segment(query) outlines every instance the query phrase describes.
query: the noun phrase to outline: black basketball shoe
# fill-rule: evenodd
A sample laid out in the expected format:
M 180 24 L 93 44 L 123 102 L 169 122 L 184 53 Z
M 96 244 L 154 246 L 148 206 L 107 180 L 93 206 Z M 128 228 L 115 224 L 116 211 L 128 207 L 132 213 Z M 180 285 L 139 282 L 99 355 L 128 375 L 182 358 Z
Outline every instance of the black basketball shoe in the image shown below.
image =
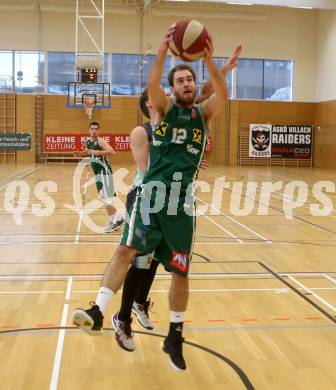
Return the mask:
M 78 308 L 74 311 L 72 316 L 73 324 L 81 329 L 85 332 L 91 335 L 95 336 L 103 334 L 103 320 L 104 318 L 102 313 L 100 310 L 99 306 L 94 303 L 95 302 L 90 302 L 91 308 L 86 310 Z
M 104 230 L 105 233 L 110 233 L 115 231 L 119 229 L 125 222 L 124 218 L 123 218 L 120 220 L 115 222 L 111 221 L 106 227 Z
M 162 350 L 168 354 L 170 359 L 170 362 L 173 368 L 177 370 L 184 370 L 186 369 L 186 365 L 182 352 L 182 345 L 184 341 L 184 338 L 180 337 L 180 338 L 175 339 L 168 337 L 166 337 L 163 343 Z

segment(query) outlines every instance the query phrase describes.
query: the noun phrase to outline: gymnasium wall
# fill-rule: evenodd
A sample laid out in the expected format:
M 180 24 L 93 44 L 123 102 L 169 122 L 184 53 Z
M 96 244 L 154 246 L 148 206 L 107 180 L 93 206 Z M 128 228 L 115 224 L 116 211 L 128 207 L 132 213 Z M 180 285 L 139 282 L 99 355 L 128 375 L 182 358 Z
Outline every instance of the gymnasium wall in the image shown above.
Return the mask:
M 249 100 L 231 100 L 226 106 L 221 114 L 210 123 L 210 134 L 212 138 L 213 151 L 205 156 L 213 164 L 224 165 L 228 163 L 233 166 L 237 164 L 238 154 L 238 133 L 240 124 L 259 123 L 268 123 L 279 124 L 290 123 L 315 124 L 314 143 L 314 166 L 319 168 L 336 169 L 335 149 L 336 141 L 336 101 L 318 103 L 261 101 Z M 66 100 L 64 96 L 50 96 L 43 96 L 44 104 L 44 120 L 43 124 L 44 134 L 75 133 L 86 133 L 89 121 L 83 109 L 72 109 L 66 108 Z M 138 116 L 137 106 L 138 102 L 137 97 L 121 97 L 113 96 L 112 101 L 112 109 L 100 110 L 94 110 L 92 120 L 96 120 L 102 124 L 101 133 L 123 133 L 128 134 L 141 120 Z M 35 141 L 35 97 L 31 95 L 17 95 L 17 132 L 31 132 L 33 145 Z M 17 152 L 17 163 L 35 163 L 35 150 L 30 152 Z M 117 163 L 126 163 L 132 161 L 130 152 L 118 152 L 112 159 Z
M 152 45 L 152 54 L 156 52 L 166 28 L 174 22 L 188 15 L 198 19 L 206 24 L 214 36 L 216 56 L 227 56 L 232 52 L 236 45 L 241 43 L 244 47 L 243 58 L 294 59 L 294 101 L 314 101 L 316 72 L 317 29 L 318 11 L 275 7 L 244 7 L 213 4 L 197 3 L 182 5 L 175 2 L 173 5 L 161 3 L 157 5 L 142 18 L 140 13 L 134 7 L 116 6 L 105 14 L 105 52 L 139 53 L 142 45 L 147 50 L 148 43 Z M 74 51 L 75 43 L 75 13 L 68 9 L 67 12 L 45 11 L 39 12 L 37 8 L 33 10 L 0 10 L 0 49 Z M 143 37 L 141 46 L 141 26 L 143 22 Z
M 237 161 L 239 123 L 257 122 L 288 123 L 315 123 L 321 127 L 315 134 L 314 166 L 329 168 L 335 168 L 332 150 L 336 143 L 335 132 L 336 102 L 328 102 L 314 105 L 307 102 L 321 101 L 334 98 L 336 54 L 333 49 L 336 44 L 336 11 L 303 10 L 274 7 L 243 7 L 211 5 L 196 3 L 187 7 L 187 14 L 204 22 L 213 34 L 215 41 L 215 56 L 227 56 L 239 42 L 244 46 L 243 57 L 248 58 L 294 59 L 294 99 L 298 102 L 238 101 L 231 101 L 220 116 L 213 121 L 210 127 L 215 151 L 208 157 L 212 163 L 224 164 L 228 162 L 234 166 Z M 73 51 L 75 40 L 75 13 L 68 10 L 64 12 L 33 9 L 19 10 L 3 10 L 0 5 L 0 49 Z M 115 7 L 114 12 L 106 12 L 105 50 L 110 52 L 139 53 L 142 47 L 146 51 L 148 43 L 152 44 L 152 53 L 155 53 L 166 27 L 186 15 L 185 6 L 176 3 L 172 6 L 167 3 L 163 6 L 159 4 L 142 18 L 133 7 L 128 15 L 125 7 Z M 83 110 L 71 109 L 66 108 L 65 96 L 44 96 L 44 133 L 70 132 L 86 132 L 88 119 Z M 137 111 L 137 99 L 133 97 L 119 97 L 112 97 L 113 106 L 112 110 L 95 110 L 93 119 L 102 122 L 102 132 L 127 133 L 140 122 Z M 27 95 L 17 95 L 17 123 L 18 131 L 32 131 L 34 138 L 34 97 Z M 17 161 L 34 162 L 34 152 L 17 152 Z M 117 162 L 131 161 L 130 153 L 120 151 L 115 158 Z M 141 30 L 144 37 L 141 41 Z
M 318 168 L 331 169 L 336 169 L 336 160 L 335 156 L 336 144 L 336 101 L 331 101 L 327 102 L 318 103 L 316 110 L 316 116 L 315 120 L 316 126 L 314 144 L 314 166 Z
M 6 154 L 0 150 L 0 163 L 12 163 L 16 161 L 17 164 L 33 164 L 35 161 L 35 117 L 34 96 L 30 95 L 15 95 L 16 113 L 16 129 L 18 133 L 31 133 L 32 137 L 31 141 L 32 147 L 32 151 L 24 151 L 10 152 Z M 13 123 L 14 118 L 9 120 Z M 3 114 L 1 111 L 1 115 Z
M 318 70 L 316 80 L 316 101 L 321 102 L 317 105 L 315 118 L 316 128 L 314 142 L 314 166 L 319 168 L 332 169 L 336 169 L 335 149 L 336 147 L 336 104 L 335 97 L 336 75 L 336 53 L 335 49 L 336 45 L 336 11 L 324 11 L 320 10 L 318 16 L 318 42 L 317 63 Z
M 132 129 L 137 126 L 138 120 L 138 108 L 137 110 L 138 101 L 137 97 L 113 97 L 112 102 L 112 109 L 93 110 L 93 115 L 90 121 L 84 109 L 71 109 L 66 107 L 66 98 L 63 96 L 44 96 L 44 117 L 43 134 L 88 133 L 88 126 L 91 121 L 98 121 L 101 126 L 100 134 L 129 134 Z M 119 163 L 132 162 L 131 152 L 120 152 L 113 157 L 113 161 Z
M 205 156 L 211 164 L 226 165 L 224 164 L 236 165 L 238 157 L 238 133 L 240 124 L 259 123 L 265 123 L 282 124 L 295 123 L 311 125 L 315 123 L 315 111 L 320 105 L 312 103 L 260 101 L 248 100 L 231 100 L 224 108 L 223 112 L 210 123 L 210 134 L 212 138 L 213 151 Z M 87 133 L 89 120 L 83 109 L 70 109 L 66 107 L 66 100 L 64 96 L 50 96 L 43 96 L 44 104 L 43 139 L 45 134 Z M 141 120 L 138 116 L 138 99 L 134 97 L 121 97 L 113 96 L 112 101 L 112 109 L 94 110 L 92 119 L 102 123 L 101 134 L 108 133 L 121 133 L 128 134 Z M 18 107 L 18 131 L 30 131 L 34 136 L 34 96 L 17 95 Z M 123 152 L 119 151 L 113 158 L 114 163 L 123 163 L 132 162 L 131 152 Z M 34 152 L 18 152 L 18 159 L 34 163 Z M 321 113 L 325 117 L 329 124 L 329 118 Z M 336 109 L 334 117 L 336 119 Z
M 138 124 L 147 120 L 146 118 L 140 118 L 138 108 L 138 97 L 120 97 L 116 96 L 112 97 L 112 109 L 93 110 L 93 115 L 90 121 L 84 109 L 70 109 L 66 107 L 66 101 L 64 96 L 44 96 L 44 108 L 43 139 L 45 134 L 88 133 L 88 124 L 92 121 L 98 121 L 101 125 L 100 134 L 129 134 Z M 221 114 L 210 123 L 210 133 L 214 143 L 214 149 L 212 153 L 206 153 L 206 159 L 213 164 L 227 164 L 226 151 L 229 146 L 227 139 L 228 135 L 227 124 L 227 105 Z M 130 152 L 124 151 L 119 151 L 112 158 L 115 163 L 133 163 L 133 159 Z M 34 163 L 34 153 L 26 157 Z M 28 105 L 24 108 L 29 111 L 22 115 L 29 115 L 30 109 Z M 34 123 L 30 121 L 32 132 L 34 132 Z M 30 97 L 32 103 L 34 97 Z M 42 143 L 42 151 L 44 150 Z
M 316 89 L 316 101 L 326 101 L 335 99 L 336 73 L 335 71 L 336 67 L 336 53 L 335 49 L 336 45 L 336 11 L 332 11 L 319 11 L 318 18 L 318 41 L 317 62 Z
M 293 89 L 294 93 L 293 100 L 300 101 L 314 101 L 316 65 L 316 41 L 317 11 L 298 10 L 286 8 L 272 7 L 231 7 L 227 13 L 221 11 L 222 7 L 212 8 L 212 17 L 207 17 L 205 11 L 202 17 L 200 12 L 197 16 L 209 29 L 214 36 L 215 50 L 215 55 L 222 56 L 229 55 L 238 43 L 243 45 L 242 58 L 294 59 Z M 152 33 L 153 47 L 158 47 L 162 34 L 167 27 L 182 16 L 169 15 L 152 17 L 151 30 L 161 32 L 155 36 Z
M 17 132 L 28 133 L 32 133 L 32 151 L 16 151 L 16 162 L 19 164 L 31 164 L 35 162 L 35 100 L 34 96 L 30 95 L 16 95 L 16 105 L 17 113 L 16 120 Z
M 230 103 L 230 140 L 229 159 L 230 165 L 236 165 L 238 158 L 238 139 L 239 125 L 242 124 L 248 125 L 252 123 L 290 124 L 314 125 L 316 104 L 312 103 L 262 101 L 250 100 L 232 100 Z

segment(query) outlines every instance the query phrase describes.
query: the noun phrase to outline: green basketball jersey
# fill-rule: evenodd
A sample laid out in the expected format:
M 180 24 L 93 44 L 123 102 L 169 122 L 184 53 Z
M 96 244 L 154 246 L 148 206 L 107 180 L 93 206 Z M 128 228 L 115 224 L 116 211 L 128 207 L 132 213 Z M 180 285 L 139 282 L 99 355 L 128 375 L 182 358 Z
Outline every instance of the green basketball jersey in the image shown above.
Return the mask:
M 90 160 L 91 166 L 95 174 L 99 174 L 103 170 L 109 170 L 110 174 L 112 173 L 112 170 L 108 160 L 106 156 L 100 156 L 90 155 Z M 100 151 L 103 150 L 99 145 L 98 140 L 99 139 L 93 140 L 89 138 L 86 143 L 87 149 L 98 150 Z
M 178 175 L 173 178 L 174 173 L 179 172 L 182 174 L 181 185 L 181 193 L 185 193 L 188 187 L 196 178 L 205 148 L 208 131 L 200 104 L 190 108 L 179 107 L 175 104 L 173 104 L 159 125 L 154 129 L 152 146 L 150 154 L 150 161 L 149 168 L 146 174 L 143 182 L 160 181 L 164 183 L 169 190 L 172 182 L 180 179 Z

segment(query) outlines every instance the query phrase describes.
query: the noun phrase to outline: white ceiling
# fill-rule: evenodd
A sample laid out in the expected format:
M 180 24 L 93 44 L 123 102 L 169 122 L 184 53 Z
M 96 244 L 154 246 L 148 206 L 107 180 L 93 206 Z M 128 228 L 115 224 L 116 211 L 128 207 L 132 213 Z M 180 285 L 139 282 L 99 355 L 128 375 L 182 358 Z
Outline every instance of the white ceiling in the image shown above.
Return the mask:
M 199 1 L 206 2 L 231 3 L 242 4 L 246 4 L 272 6 L 277 6 L 298 8 L 309 7 L 317 9 L 336 9 L 336 0 L 215 0 L 199 0 Z M 193 0 L 194 1 L 198 1 L 198 0 Z
M 204 3 L 231 4 L 237 6 L 235 7 L 253 8 L 253 5 L 274 6 L 298 8 L 305 7 L 311 7 L 315 9 L 325 9 L 336 10 L 336 0 L 190 0 L 191 2 Z M 41 10 L 50 11 L 66 11 L 75 10 L 76 0 L 0 0 L 0 9 L 15 10 L 30 10 L 35 9 L 36 6 L 39 6 Z M 167 2 L 172 2 L 175 0 L 105 0 L 105 4 L 106 10 L 113 10 L 114 6 L 126 5 L 136 7 L 143 5 L 148 5 Z M 80 0 L 81 4 L 88 3 L 91 1 L 89 0 Z M 246 6 L 245 3 L 252 4 L 252 6 Z M 100 0 L 92 0 L 98 3 Z

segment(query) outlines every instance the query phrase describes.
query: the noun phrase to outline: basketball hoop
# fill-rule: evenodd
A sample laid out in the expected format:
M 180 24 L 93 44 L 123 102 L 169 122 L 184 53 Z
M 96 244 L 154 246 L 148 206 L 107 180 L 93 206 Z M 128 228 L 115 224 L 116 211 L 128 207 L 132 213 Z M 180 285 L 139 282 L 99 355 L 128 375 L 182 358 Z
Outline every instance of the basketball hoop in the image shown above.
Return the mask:
M 88 115 L 89 119 L 91 119 L 93 110 L 95 103 L 95 96 L 91 96 L 87 95 L 83 101 L 83 105 L 85 109 L 86 114 Z

